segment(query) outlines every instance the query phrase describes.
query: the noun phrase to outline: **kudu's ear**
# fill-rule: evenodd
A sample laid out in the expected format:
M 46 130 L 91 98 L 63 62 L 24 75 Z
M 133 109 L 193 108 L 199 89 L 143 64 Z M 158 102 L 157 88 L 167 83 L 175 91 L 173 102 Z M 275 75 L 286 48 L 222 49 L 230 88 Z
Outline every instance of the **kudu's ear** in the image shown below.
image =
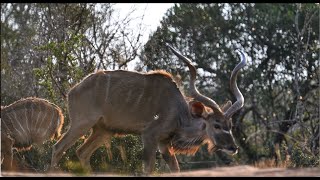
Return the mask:
M 229 99 L 222 107 L 222 111 L 225 112 L 232 106 L 232 103 Z
M 190 104 L 189 105 L 191 112 L 192 115 L 195 116 L 207 118 L 208 114 L 204 105 L 202 105 L 204 104 L 198 101 L 192 101 L 188 103 Z

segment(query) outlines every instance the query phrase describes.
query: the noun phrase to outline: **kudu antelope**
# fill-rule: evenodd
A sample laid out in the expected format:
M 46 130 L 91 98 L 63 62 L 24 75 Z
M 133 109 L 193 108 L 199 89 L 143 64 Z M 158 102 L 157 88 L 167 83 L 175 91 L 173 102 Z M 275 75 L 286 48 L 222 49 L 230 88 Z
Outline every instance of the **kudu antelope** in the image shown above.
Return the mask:
M 56 138 L 60 137 L 61 130 L 64 120 L 61 109 L 54 104 L 44 99 L 37 98 L 31 97 L 27 97 L 29 98 L 21 99 L 7 106 L 1 107 L 1 154 L 2 170 L 12 170 L 13 148 L 15 148 L 18 150 L 29 150 L 34 143 L 40 145 L 46 141 L 50 139 Z
M 91 171 L 90 161 L 90 157 L 97 148 L 106 143 L 110 143 L 112 136 L 116 134 L 140 134 L 142 138 L 143 148 L 143 157 L 144 173 L 148 174 L 152 172 L 155 162 L 155 153 L 158 148 L 171 171 L 179 171 L 179 165 L 175 155 L 177 153 L 188 154 L 195 154 L 202 144 L 208 144 L 209 150 L 218 148 L 222 148 L 234 153 L 238 150 L 230 131 L 231 125 L 230 116 L 243 105 L 243 100 L 240 91 L 233 92 L 237 95 L 238 101 L 226 111 L 227 106 L 221 109 L 210 99 L 198 93 L 194 86 L 195 76 L 195 70 L 189 62 L 192 76 L 191 85 L 195 92 L 194 97 L 197 101 L 187 101 L 170 74 L 163 71 L 155 71 L 147 73 L 141 73 L 121 70 L 109 71 L 100 71 L 90 74 L 72 88 L 68 94 L 68 106 L 70 121 L 69 129 L 55 145 L 53 149 L 51 167 L 55 167 L 65 151 L 69 148 L 82 136 L 88 131 L 92 129 L 90 136 L 85 141 L 77 150 L 76 153 L 83 167 Z M 242 58 L 242 63 L 236 67 L 232 75 L 231 80 L 232 87 L 236 87 L 235 79 L 238 71 L 245 63 L 244 55 Z M 207 112 L 206 108 L 203 103 L 211 108 L 214 112 Z M 227 114 L 222 112 L 227 111 Z

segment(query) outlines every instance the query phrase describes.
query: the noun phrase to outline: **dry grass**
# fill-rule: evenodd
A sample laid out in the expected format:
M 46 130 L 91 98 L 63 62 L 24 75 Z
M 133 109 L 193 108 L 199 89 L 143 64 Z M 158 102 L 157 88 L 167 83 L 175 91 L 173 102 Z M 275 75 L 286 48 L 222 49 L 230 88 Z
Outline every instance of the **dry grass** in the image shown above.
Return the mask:
M 283 161 L 279 161 L 277 162 L 274 158 L 272 159 L 264 159 L 254 163 L 253 166 L 257 168 L 286 168 L 290 167 L 291 161 L 288 159 L 287 159 Z

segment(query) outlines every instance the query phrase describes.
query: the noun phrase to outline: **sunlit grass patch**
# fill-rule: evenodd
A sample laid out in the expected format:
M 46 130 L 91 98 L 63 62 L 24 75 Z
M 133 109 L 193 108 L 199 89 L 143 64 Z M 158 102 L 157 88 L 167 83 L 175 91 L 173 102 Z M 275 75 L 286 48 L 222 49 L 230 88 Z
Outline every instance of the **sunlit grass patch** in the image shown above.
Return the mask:
M 74 175 L 83 176 L 88 175 L 91 173 L 86 169 L 85 169 L 81 166 L 80 162 L 68 161 L 65 164 L 65 166 L 70 172 L 76 174 Z

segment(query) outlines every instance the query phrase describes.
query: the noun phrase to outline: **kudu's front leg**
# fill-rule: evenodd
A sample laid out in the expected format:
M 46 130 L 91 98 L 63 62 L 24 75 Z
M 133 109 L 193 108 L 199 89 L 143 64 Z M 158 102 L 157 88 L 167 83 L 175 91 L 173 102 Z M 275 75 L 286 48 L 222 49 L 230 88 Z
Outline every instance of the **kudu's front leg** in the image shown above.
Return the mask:
M 156 159 L 156 158 L 155 154 L 158 146 L 158 139 L 156 135 L 150 131 L 148 133 L 148 131 L 142 134 L 143 150 L 143 171 L 144 175 L 149 175 L 153 171 Z
M 169 150 L 170 146 L 168 143 L 160 143 L 159 146 L 159 148 L 163 158 L 168 165 L 169 167 L 171 172 L 180 172 L 179 164 L 175 155 L 176 154 L 171 154 Z

